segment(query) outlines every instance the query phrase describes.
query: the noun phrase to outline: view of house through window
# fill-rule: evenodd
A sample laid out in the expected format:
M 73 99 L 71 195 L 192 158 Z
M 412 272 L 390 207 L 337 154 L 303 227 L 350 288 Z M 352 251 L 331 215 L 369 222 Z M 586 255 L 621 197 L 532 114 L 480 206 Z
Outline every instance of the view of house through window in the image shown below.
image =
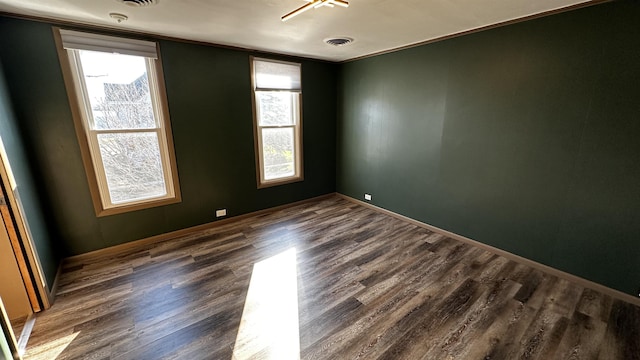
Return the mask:
M 298 94 L 292 94 L 285 92 L 268 92 L 262 91 L 256 93 L 257 101 L 259 106 L 258 113 L 259 126 L 261 127 L 262 137 L 264 164 L 264 176 L 265 180 L 270 180 L 295 175 L 294 127 L 296 122 L 294 109 L 297 104 L 297 98 Z
M 145 59 L 141 57 L 90 51 L 78 51 L 83 72 L 93 120 L 90 131 L 95 132 L 111 200 L 114 204 L 164 196 L 167 192 L 159 148 L 157 128 L 152 105 Z
M 121 53 L 117 50 L 118 38 L 66 31 L 62 33 L 63 43 L 67 52 L 74 81 L 86 142 L 91 158 L 91 166 L 95 173 L 96 185 L 100 194 L 102 209 L 107 209 L 165 199 L 176 198 L 176 189 L 167 138 L 167 115 L 163 110 L 154 63 L 158 59 L 148 56 L 141 56 L 126 50 Z M 103 45 L 108 40 L 110 47 L 102 51 L 95 51 L 96 38 Z M 155 52 L 155 43 L 145 44 Z
M 265 59 L 253 58 L 253 79 L 255 104 L 256 144 L 258 151 L 259 186 L 266 186 L 301 180 L 302 176 L 301 141 L 301 103 L 300 64 L 282 62 Z

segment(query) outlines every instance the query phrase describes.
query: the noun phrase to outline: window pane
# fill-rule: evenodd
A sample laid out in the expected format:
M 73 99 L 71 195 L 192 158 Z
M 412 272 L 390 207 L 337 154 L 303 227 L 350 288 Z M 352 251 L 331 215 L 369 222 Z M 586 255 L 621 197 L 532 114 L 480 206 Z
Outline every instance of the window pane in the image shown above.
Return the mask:
M 155 132 L 137 133 L 98 134 L 98 141 L 112 203 L 121 203 L 130 201 L 165 196 L 167 192 L 165 185 L 157 135 Z
M 264 172 L 265 180 L 270 180 L 295 175 L 294 156 L 294 128 L 266 128 L 262 130 L 262 147 L 264 162 Z
M 94 122 L 92 129 L 135 129 L 156 128 L 147 75 L 146 61 L 144 57 L 90 51 L 79 51 L 80 58 Z
M 297 98 L 297 94 L 288 92 L 256 92 L 258 107 L 259 126 L 271 126 L 294 125 L 295 121 L 294 119 L 293 100 Z

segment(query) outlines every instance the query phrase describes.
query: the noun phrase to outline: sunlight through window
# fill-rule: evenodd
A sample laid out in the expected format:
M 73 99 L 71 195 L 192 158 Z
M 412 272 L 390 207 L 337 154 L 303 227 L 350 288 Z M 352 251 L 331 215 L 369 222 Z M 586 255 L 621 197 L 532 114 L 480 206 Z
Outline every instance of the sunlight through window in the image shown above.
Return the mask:
M 240 360 L 253 358 L 259 354 L 260 358 L 283 360 L 300 359 L 296 257 L 296 251 L 294 247 L 286 251 L 255 264 L 253 270 L 240 325 L 234 348 L 234 359 Z
M 80 333 L 81 332 L 75 332 L 68 335 L 48 342 L 33 348 L 29 350 L 29 359 L 57 359 L 59 355 L 63 353 L 63 352 Z

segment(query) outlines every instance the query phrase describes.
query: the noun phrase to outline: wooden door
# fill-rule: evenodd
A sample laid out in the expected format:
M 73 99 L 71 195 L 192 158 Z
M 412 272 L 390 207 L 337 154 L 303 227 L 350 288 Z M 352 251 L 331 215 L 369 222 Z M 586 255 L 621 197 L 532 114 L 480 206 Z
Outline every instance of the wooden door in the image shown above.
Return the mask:
M 23 280 L 10 240 L 5 227 L 4 222 L 0 222 L 0 294 L 5 304 L 8 315 L 10 319 L 16 319 L 30 315 L 33 311 Z
M 27 295 L 27 300 L 32 312 L 38 312 L 49 307 L 51 303 L 50 294 L 46 287 L 38 258 L 33 246 L 25 220 L 22 215 L 18 197 L 14 190 L 17 188 L 11 169 L 8 163 L 4 146 L 0 140 L 0 224 L 0 241 L 3 247 L 7 242 L 6 236 L 10 245 L 10 251 L 3 251 L 4 256 L 0 261 L 9 263 L 9 254 L 13 255 L 14 260 L 12 263 L 17 265 L 24 289 Z M 14 306 L 5 298 L 5 307 L 13 320 Z M 13 265 L 6 265 L 12 268 Z

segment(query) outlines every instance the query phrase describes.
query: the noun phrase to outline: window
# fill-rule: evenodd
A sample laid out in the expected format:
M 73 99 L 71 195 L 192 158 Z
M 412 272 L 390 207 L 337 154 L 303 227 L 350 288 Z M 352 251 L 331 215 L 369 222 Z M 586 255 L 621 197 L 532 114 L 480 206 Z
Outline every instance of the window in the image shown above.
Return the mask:
M 301 84 L 301 64 L 257 58 L 252 58 L 252 80 L 254 104 L 254 127 L 258 181 L 258 188 L 299 181 L 303 179 L 302 169 L 301 108 L 302 89 Z
M 57 37 L 60 57 L 87 174 L 96 212 L 100 216 L 167 204 L 180 201 L 180 196 L 162 74 L 155 43 L 150 42 L 58 29 L 60 37 Z

